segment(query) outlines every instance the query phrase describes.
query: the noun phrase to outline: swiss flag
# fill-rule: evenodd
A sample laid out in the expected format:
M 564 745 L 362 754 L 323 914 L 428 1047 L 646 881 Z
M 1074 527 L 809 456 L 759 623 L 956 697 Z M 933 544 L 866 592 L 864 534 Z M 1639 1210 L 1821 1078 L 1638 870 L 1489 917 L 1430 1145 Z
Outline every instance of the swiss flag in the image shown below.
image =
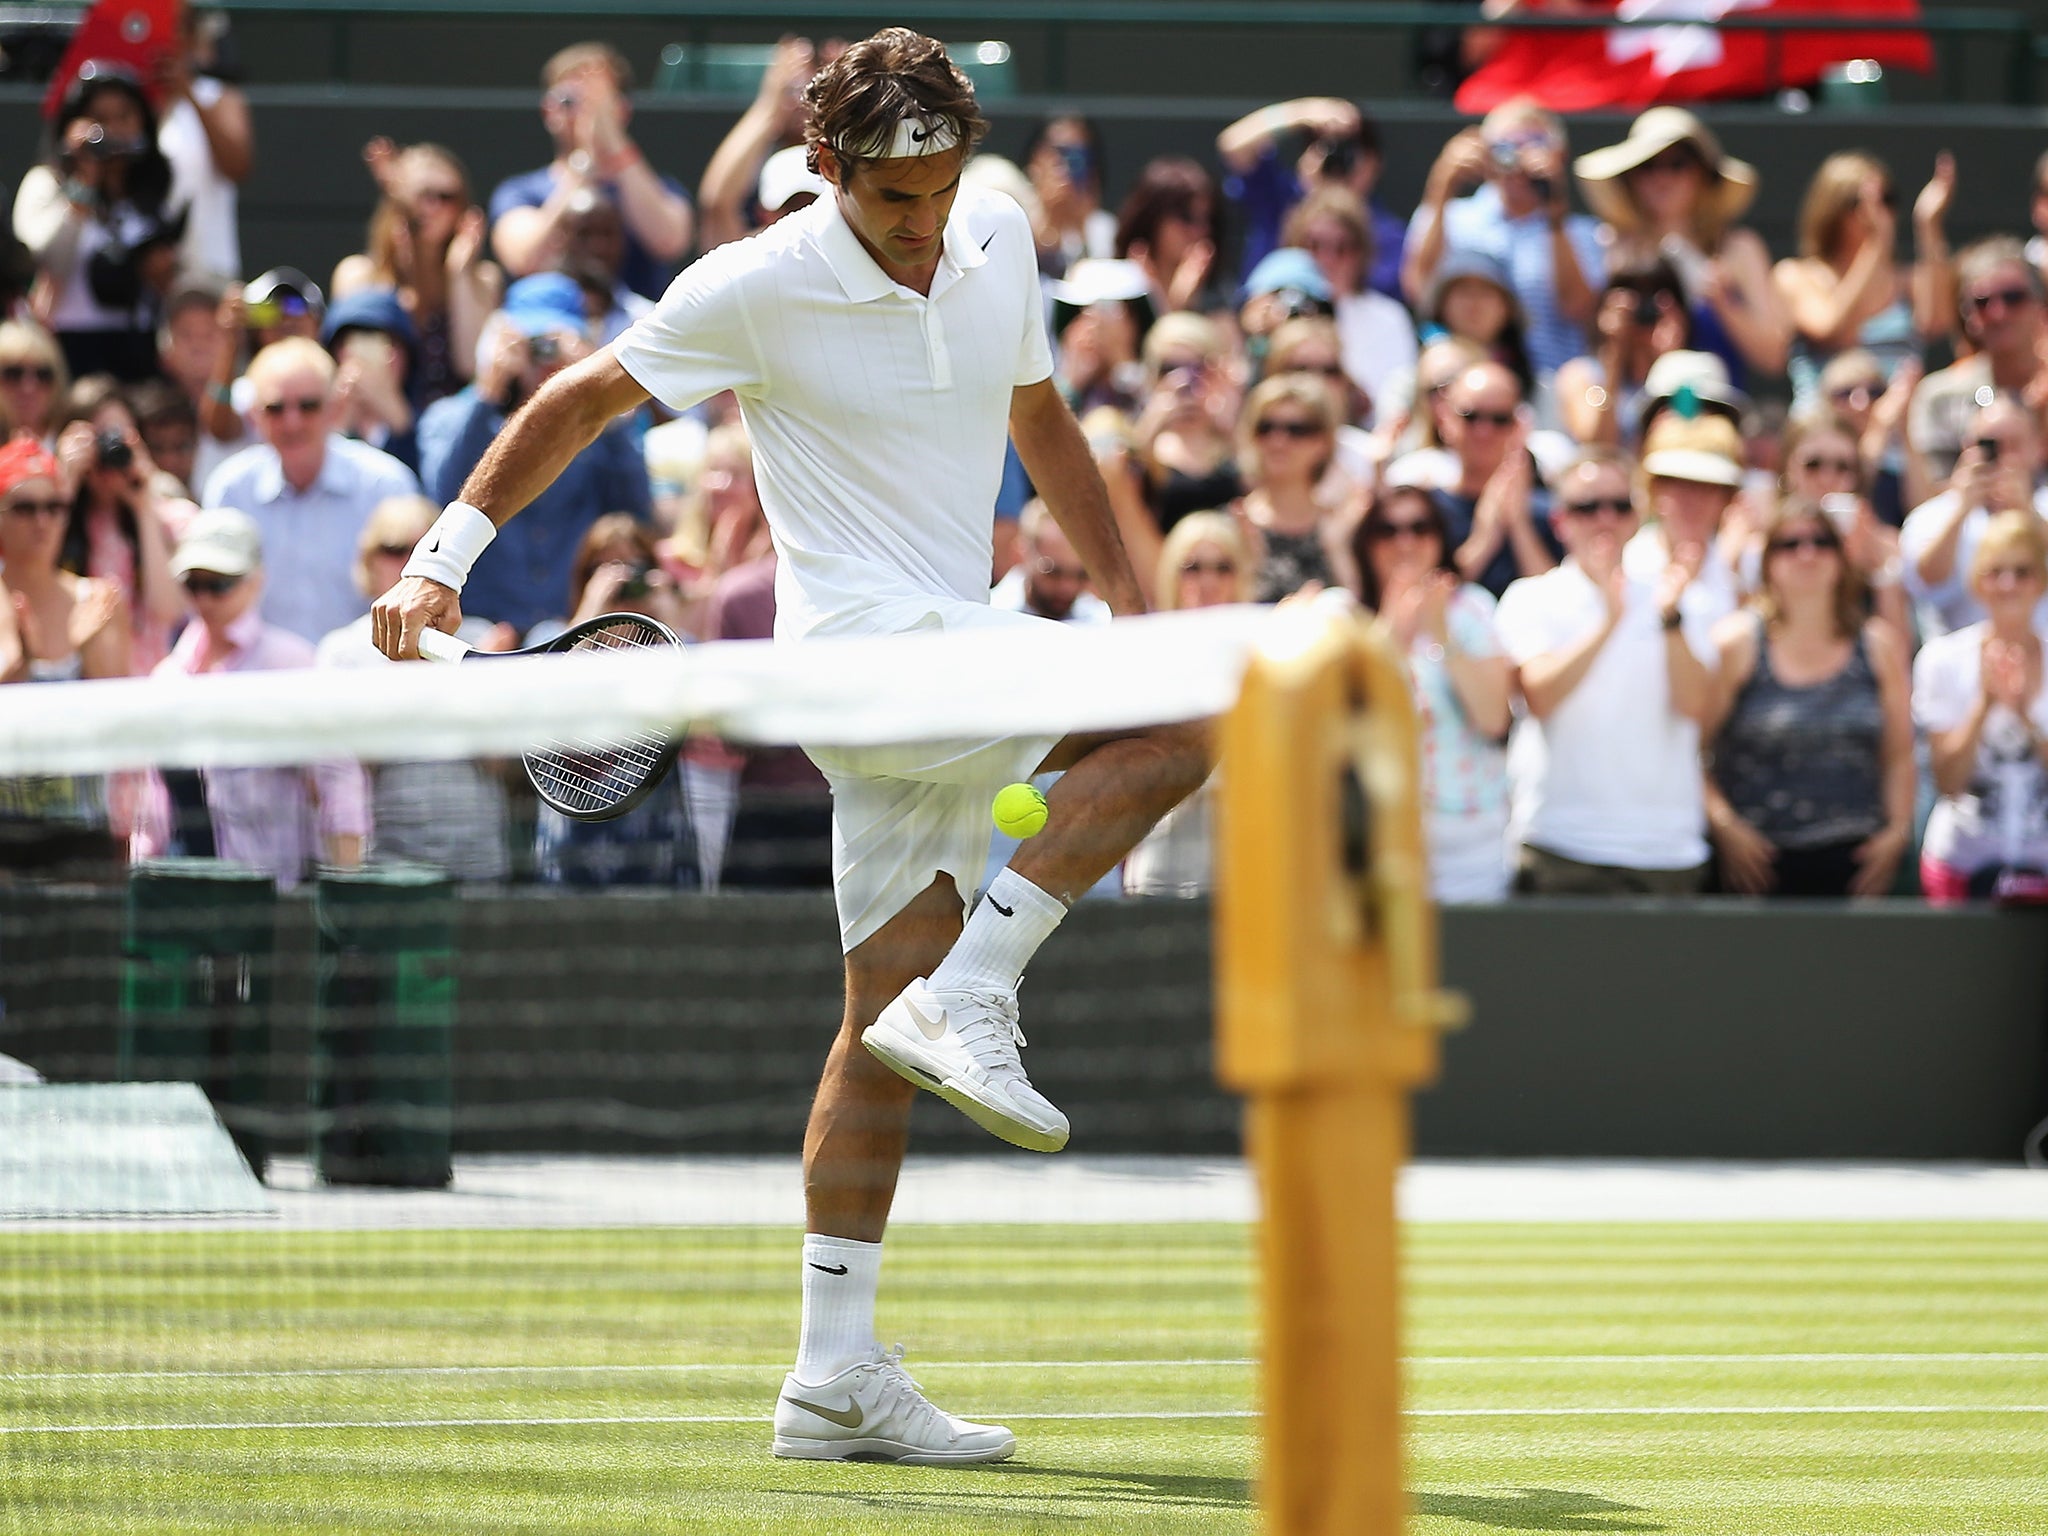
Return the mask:
M 1642 107 L 1662 103 L 1764 95 L 1780 87 L 1813 85 L 1830 65 L 1853 59 L 1872 59 L 1885 66 L 1923 71 L 1932 68 L 1932 50 L 1925 31 L 1865 31 L 1854 24 L 1870 20 L 1919 20 L 1920 0 L 1620 0 L 1613 13 L 1625 20 L 1662 20 L 1664 25 L 1578 29 L 1535 29 L 1509 32 L 1497 52 L 1461 85 L 1454 102 L 1461 111 L 1478 114 L 1516 97 L 1531 97 L 1557 112 Z M 1768 33 L 1724 29 L 1722 19 L 1776 11 L 1789 18 L 1814 19 L 1816 26 Z M 1830 26 L 1822 18 L 1838 15 L 1844 25 Z

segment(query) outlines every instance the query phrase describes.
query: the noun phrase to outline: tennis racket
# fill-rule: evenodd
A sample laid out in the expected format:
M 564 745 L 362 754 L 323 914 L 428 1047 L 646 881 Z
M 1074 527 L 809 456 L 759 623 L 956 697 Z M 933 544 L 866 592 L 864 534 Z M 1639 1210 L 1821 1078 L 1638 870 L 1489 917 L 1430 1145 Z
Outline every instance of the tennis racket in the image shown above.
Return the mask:
M 679 746 L 678 738 L 648 730 L 630 729 L 619 733 L 559 739 L 521 755 L 526 774 L 542 802 L 565 816 L 581 821 L 602 822 L 619 818 L 644 803 L 673 767 Z M 519 656 L 680 646 L 677 635 L 663 624 L 637 613 L 612 613 L 578 624 L 548 641 L 511 652 L 482 654 L 489 656 Z M 430 628 L 420 636 L 420 652 L 428 661 L 457 662 L 472 654 L 472 647 L 455 637 Z

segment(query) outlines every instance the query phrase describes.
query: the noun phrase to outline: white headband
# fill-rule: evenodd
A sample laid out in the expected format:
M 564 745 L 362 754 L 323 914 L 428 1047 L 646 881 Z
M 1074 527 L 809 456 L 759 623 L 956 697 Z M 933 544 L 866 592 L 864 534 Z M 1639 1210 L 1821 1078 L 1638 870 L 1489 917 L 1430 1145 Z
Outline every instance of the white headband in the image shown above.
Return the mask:
M 866 160 L 919 157 L 946 152 L 959 144 L 960 136 L 957 125 L 951 119 L 939 118 L 929 121 L 913 115 L 901 119 L 894 125 L 893 134 L 886 142 L 878 138 L 863 145 L 845 145 L 846 153 L 855 159 Z

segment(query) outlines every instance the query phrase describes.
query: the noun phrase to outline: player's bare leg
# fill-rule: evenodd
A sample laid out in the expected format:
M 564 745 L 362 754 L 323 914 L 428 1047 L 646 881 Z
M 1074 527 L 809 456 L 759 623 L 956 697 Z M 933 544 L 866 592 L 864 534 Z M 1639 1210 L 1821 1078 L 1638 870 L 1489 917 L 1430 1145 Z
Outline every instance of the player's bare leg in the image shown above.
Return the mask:
M 1127 854 L 1160 818 L 1201 784 L 1210 767 L 1208 726 L 1194 723 L 1135 732 L 1069 736 L 1040 764 L 1040 771 L 1064 770 L 1048 797 L 1048 825 L 994 879 L 940 965 L 908 983 L 861 1036 L 863 1046 L 902 1078 L 939 1095 L 993 1134 L 1027 1150 L 1058 1152 L 1069 1138 L 1068 1119 L 1029 1081 L 1018 1053 L 1025 1044 L 1016 994 L 1025 966 L 1077 898 Z
M 804 1150 L 808 1234 L 804 1248 L 803 1326 L 798 1359 L 777 1400 L 774 1447 L 777 1456 L 813 1459 L 874 1459 L 936 1464 L 989 1462 L 1009 1457 L 1016 1443 L 1008 1430 L 958 1419 L 931 1404 L 902 1369 L 899 1354 L 881 1351 L 872 1325 L 883 1235 L 905 1151 L 915 1089 L 860 1047 L 860 1033 L 904 987 L 938 963 L 961 931 L 961 899 L 950 876 L 943 875 L 846 958 L 846 1009 L 813 1105 Z

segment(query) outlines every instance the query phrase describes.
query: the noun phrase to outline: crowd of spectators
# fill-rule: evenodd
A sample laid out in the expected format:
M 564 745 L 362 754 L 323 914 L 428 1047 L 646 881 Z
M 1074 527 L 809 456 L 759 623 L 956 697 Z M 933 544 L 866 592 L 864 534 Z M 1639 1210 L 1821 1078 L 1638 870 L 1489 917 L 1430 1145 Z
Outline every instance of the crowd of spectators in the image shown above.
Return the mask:
M 1763 178 L 1686 109 L 1653 107 L 1619 141 L 1574 151 L 1563 120 L 1512 101 L 1440 147 L 1414 210 L 1387 206 L 1379 131 L 1353 103 L 1313 97 L 1261 108 L 1185 154 L 1110 170 L 1096 126 L 1071 114 L 1037 124 L 1016 163 L 978 155 L 963 195 L 1015 197 L 1035 230 L 1058 383 L 1081 419 L 1129 551 L 1160 609 L 1275 600 L 1324 587 L 1352 591 L 1408 658 L 1420 713 L 1435 882 L 1445 900 L 1539 893 L 1874 895 L 1917 888 L 1938 903 L 2048 888 L 2048 438 L 2048 158 L 2011 198 L 2013 231 L 1949 249 L 1954 159 L 1894 170 L 1862 152 L 1774 160 L 1768 175 L 1807 178 L 1794 249 L 1775 251 L 1744 221 Z M 12 219 L 38 276 L 0 326 L 1 675 L 11 681 L 375 664 L 363 614 L 504 423 L 550 375 L 617 337 L 693 254 L 748 235 L 828 194 L 800 149 L 803 87 L 831 46 L 785 39 L 750 105 L 704 167 L 655 166 L 633 137 L 631 68 L 602 43 L 564 49 L 541 72 L 548 163 L 485 192 L 446 146 L 375 139 L 364 147 L 364 245 L 321 280 L 279 264 L 245 278 L 235 204 L 260 128 L 237 90 L 208 74 L 208 34 L 194 27 L 159 81 L 89 63 L 69 85 Z M 300 880 L 315 862 L 419 858 L 469 879 L 682 885 L 823 885 L 830 867 L 824 783 L 798 752 L 688 746 L 672 792 L 608 830 L 533 817 L 501 764 L 397 764 L 0 782 L 0 866 L 102 873 L 152 851 L 219 852 Z M 674 421 L 649 410 L 613 423 L 483 554 L 464 599 L 473 644 L 504 650 L 605 610 L 645 611 L 695 641 L 769 634 L 775 566 L 737 402 L 726 396 Z M 1011 457 L 990 547 L 993 601 L 1067 623 L 1106 620 L 1082 562 Z M 1162 823 L 1121 872 L 1130 892 L 1191 894 L 1207 887 L 1210 790 Z

